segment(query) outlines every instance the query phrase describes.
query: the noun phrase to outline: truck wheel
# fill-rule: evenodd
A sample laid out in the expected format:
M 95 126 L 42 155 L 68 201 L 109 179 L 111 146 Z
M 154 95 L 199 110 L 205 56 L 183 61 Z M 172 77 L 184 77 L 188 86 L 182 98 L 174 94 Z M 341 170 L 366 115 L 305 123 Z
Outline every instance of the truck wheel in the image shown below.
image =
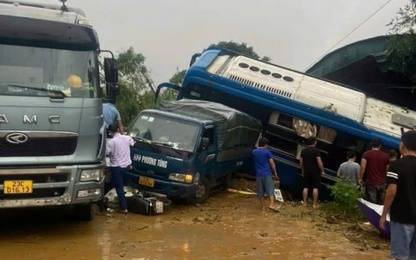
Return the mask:
M 210 193 L 210 183 L 208 179 L 207 178 L 203 178 L 198 185 L 198 187 L 195 196 L 192 197 L 188 199 L 188 203 L 191 204 L 196 204 L 204 202 L 209 197 Z
M 94 211 L 93 204 L 89 204 L 85 205 L 75 205 L 74 209 L 76 218 L 81 221 L 90 221 L 93 219 L 94 215 Z

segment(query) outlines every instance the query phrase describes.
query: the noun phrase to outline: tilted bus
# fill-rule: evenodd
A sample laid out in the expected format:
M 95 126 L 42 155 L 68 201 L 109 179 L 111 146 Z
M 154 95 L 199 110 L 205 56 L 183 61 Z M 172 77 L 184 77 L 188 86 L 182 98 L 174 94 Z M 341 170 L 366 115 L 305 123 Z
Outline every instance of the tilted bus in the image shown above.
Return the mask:
M 340 164 L 345 161 L 347 152 L 351 150 L 357 151 L 359 160 L 363 152 L 369 149 L 371 140 L 376 137 L 382 140 L 384 150 L 397 149 L 402 131 L 413 129 L 416 124 L 416 112 L 369 97 L 364 93 L 351 88 L 280 66 L 254 59 L 224 49 L 209 49 L 198 55 L 194 55 L 181 87 L 166 83 L 159 85 L 158 92 L 165 87 L 179 90 L 178 99 L 187 98 L 218 102 L 244 112 L 261 120 L 263 124 L 263 135 L 270 140 L 270 147 L 277 165 L 282 187 L 299 195 L 302 188 L 299 161 L 300 152 L 305 146 L 307 137 L 314 135 L 318 141 L 317 147 L 321 152 L 326 174 L 321 188 L 327 191 L 326 184 L 332 184 L 336 179 L 336 172 Z M 329 192 L 322 192 L 322 200 Z

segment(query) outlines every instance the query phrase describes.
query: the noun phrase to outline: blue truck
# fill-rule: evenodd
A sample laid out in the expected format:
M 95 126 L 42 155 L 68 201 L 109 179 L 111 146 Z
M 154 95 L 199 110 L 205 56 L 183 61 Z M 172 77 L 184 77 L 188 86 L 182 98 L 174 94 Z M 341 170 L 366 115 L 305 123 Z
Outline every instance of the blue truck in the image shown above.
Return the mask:
M 181 200 L 190 203 L 201 203 L 208 198 L 212 189 L 219 187 L 226 187 L 234 173 L 241 171 L 250 165 L 251 152 L 260 135 L 261 125 L 260 121 L 241 112 L 221 104 L 212 102 L 181 99 L 183 100 L 162 103 L 159 109 L 144 110 L 139 114 L 130 128 L 129 134 L 137 141 L 131 150 L 132 162 L 132 168 L 128 174 L 132 183 L 140 189 L 164 194 L 175 200 Z

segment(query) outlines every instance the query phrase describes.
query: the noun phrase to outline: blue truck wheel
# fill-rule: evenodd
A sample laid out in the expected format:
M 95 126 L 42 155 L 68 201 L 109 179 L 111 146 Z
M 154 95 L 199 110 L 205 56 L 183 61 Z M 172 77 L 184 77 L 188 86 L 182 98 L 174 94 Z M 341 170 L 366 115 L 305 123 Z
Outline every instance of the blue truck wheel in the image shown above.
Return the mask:
M 196 193 L 193 197 L 189 198 L 188 198 L 187 202 L 190 204 L 196 204 L 201 203 L 207 200 L 210 195 L 210 188 L 211 186 L 209 180 L 206 178 L 204 178 L 200 180 Z

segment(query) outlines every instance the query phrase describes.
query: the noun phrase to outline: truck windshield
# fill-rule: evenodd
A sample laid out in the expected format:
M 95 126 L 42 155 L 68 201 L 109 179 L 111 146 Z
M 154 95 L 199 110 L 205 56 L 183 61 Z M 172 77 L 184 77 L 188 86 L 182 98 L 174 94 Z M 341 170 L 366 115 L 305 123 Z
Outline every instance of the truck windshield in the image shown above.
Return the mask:
M 79 97 L 84 98 L 97 97 L 98 94 L 97 89 L 98 84 L 96 60 L 94 51 L 79 51 L 20 46 L 4 45 L 0 44 L 0 95 L 27 96 L 42 96 Z
M 190 152 L 194 152 L 198 138 L 199 126 L 195 123 L 191 122 L 149 113 L 142 113 L 136 120 L 131 128 L 130 133 L 131 136 L 141 141 L 146 141 L 155 145 L 160 145 L 170 147 L 174 149 Z

